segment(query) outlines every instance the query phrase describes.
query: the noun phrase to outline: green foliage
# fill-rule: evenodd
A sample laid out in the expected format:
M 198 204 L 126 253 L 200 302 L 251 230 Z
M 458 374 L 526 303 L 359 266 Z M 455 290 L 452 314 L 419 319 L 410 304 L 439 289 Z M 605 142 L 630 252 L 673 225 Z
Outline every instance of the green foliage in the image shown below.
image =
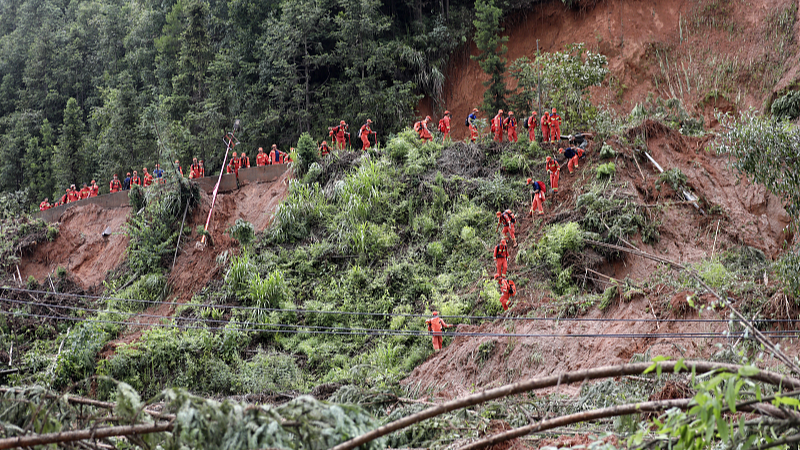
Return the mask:
M 313 139 L 309 133 L 304 132 L 300 137 L 297 143 L 297 149 L 296 147 L 297 155 L 299 160 L 295 160 L 298 173 L 298 176 L 302 176 L 308 172 L 310 166 L 317 161 L 318 154 L 317 147 Z
M 687 188 L 688 179 L 686 175 L 682 172 L 680 168 L 673 168 L 667 170 L 659 175 L 659 177 L 656 183 L 656 187 L 659 188 L 662 183 L 668 183 L 676 192 L 680 192 Z
M 614 162 L 610 162 L 603 164 L 599 165 L 595 170 L 596 172 L 596 176 L 598 180 L 608 180 L 613 179 L 616 172 L 616 167 Z
M 145 192 L 143 188 L 137 185 L 132 185 L 128 195 L 129 199 L 129 203 L 133 211 L 137 212 L 143 209 L 146 205 Z
M 546 110 L 556 107 L 563 120 L 562 131 L 588 126 L 596 120 L 599 111 L 588 101 L 588 92 L 590 87 L 600 85 L 609 73 L 607 59 L 604 55 L 586 50 L 585 44 L 570 44 L 563 52 L 539 53 L 532 63 L 526 56 L 515 60 L 510 67 L 511 74 L 517 81 L 517 91 L 512 100 L 512 106 L 515 110 L 530 111 L 536 99 L 537 89 L 540 79 L 544 83 L 541 87 L 542 97 L 540 106 Z
M 242 247 L 247 248 L 253 241 L 255 237 L 255 229 L 252 223 L 246 221 L 240 218 L 238 218 L 232 226 L 228 228 L 227 233 L 234 239 L 239 242 Z
M 487 115 L 494 115 L 498 109 L 507 109 L 506 99 L 508 92 L 505 81 L 506 60 L 503 56 L 508 50 L 505 44 L 508 40 L 507 36 L 500 35 L 505 29 L 499 26 L 502 15 L 502 10 L 496 6 L 494 0 L 478 0 L 475 4 L 476 17 L 473 23 L 476 29 L 473 40 L 481 53 L 477 56 L 473 55 L 471 58 L 478 61 L 480 67 L 491 78 L 483 83 L 487 88 L 484 93 L 484 98 L 481 108 Z
M 252 276 L 249 280 L 249 290 L 246 305 L 261 308 L 283 308 L 285 304 L 289 301 L 289 290 L 282 272 L 276 270 L 270 274 L 265 280 L 258 276 Z M 252 312 L 253 319 L 258 322 L 267 322 L 267 312 L 257 310 Z
M 698 264 L 698 272 L 705 283 L 718 292 L 726 290 L 734 279 L 733 275 L 728 271 L 724 265 L 718 262 L 709 260 L 705 260 Z
M 102 324 L 83 322 L 76 326 L 74 331 L 70 333 L 64 341 L 64 346 L 56 365 L 54 387 L 64 387 L 74 382 L 82 380 L 90 376 L 94 375 L 96 362 L 97 354 L 110 339 L 110 335 L 104 330 Z
M 632 109 L 627 122 L 637 124 L 646 119 L 656 120 L 661 122 L 685 135 L 702 135 L 704 132 L 704 121 L 703 117 L 693 116 L 686 111 L 681 100 L 677 98 L 673 98 L 665 100 L 662 98 L 649 96 L 643 103 L 639 103 Z
M 543 261 L 554 272 L 561 272 L 561 259 L 567 251 L 578 251 L 583 245 L 583 234 L 577 222 L 569 222 L 565 224 L 554 224 L 547 228 L 543 237 L 535 244 L 531 260 L 523 261 L 527 264 Z
M 166 293 L 167 279 L 163 274 L 157 273 L 151 273 L 140 277 L 128 287 L 114 294 L 117 298 L 129 299 L 153 301 L 159 301 L 163 300 Z M 150 306 L 146 303 L 130 302 L 118 302 L 113 300 L 109 300 L 109 307 L 113 309 L 118 309 L 124 311 L 133 311 L 142 310 Z
M 0 271 L 4 271 L 9 269 L 19 262 L 19 255 L 22 250 L 28 246 L 45 240 L 50 234 L 50 227 L 41 219 L 32 220 L 28 215 L 21 213 L 16 217 L 2 217 L 3 213 L 0 211 Z M 2 206 L 4 196 L 0 195 L 0 206 Z M 13 211 L 13 206 L 5 212 Z
M 610 145 L 604 142 L 602 147 L 599 153 L 600 158 L 603 159 L 608 159 L 616 157 L 616 153 Z
M 800 116 L 800 91 L 792 91 L 785 94 L 773 102 L 771 106 L 771 113 L 777 120 L 793 120 Z
M 83 113 L 75 98 L 70 98 L 67 102 L 64 114 L 64 121 L 60 131 L 60 139 L 55 151 L 53 163 L 56 192 L 63 192 L 72 184 L 78 185 L 86 172 L 83 159 L 84 137 L 83 133 L 85 126 L 83 122 Z
M 659 222 L 650 217 L 651 213 L 640 207 L 625 194 L 621 193 L 619 187 L 594 185 L 590 191 L 578 197 L 577 206 L 583 212 L 584 216 L 580 223 L 584 230 L 598 234 L 606 243 L 621 244 L 623 240 L 639 231 L 643 241 L 647 243 L 656 242 L 659 237 Z
M 292 180 L 290 183 L 288 197 L 277 207 L 270 230 L 271 237 L 278 242 L 296 242 L 308 236 L 312 227 L 321 223 L 328 209 L 328 204 L 318 183 L 305 184 Z
M 246 297 L 250 290 L 250 286 L 251 280 L 257 276 L 257 269 L 255 265 L 252 261 L 248 253 L 243 253 L 231 257 L 230 263 L 225 276 L 225 280 L 226 284 L 237 297 Z

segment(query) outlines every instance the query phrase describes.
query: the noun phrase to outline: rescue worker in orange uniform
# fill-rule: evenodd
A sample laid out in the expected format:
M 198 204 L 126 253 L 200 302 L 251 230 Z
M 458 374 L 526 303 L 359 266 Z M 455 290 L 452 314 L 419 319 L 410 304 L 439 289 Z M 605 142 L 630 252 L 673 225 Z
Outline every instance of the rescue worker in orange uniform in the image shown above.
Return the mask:
M 536 213 L 540 215 L 544 215 L 543 209 L 543 205 L 546 199 L 544 194 L 546 190 L 545 184 L 541 181 L 533 181 L 529 177 L 526 184 L 531 185 L 531 206 L 530 210 L 529 215 L 532 216 Z
M 504 311 L 507 311 L 510 303 L 510 297 L 516 296 L 516 287 L 514 282 L 503 277 L 501 277 L 498 281 L 501 293 L 500 301 L 503 307 Z
M 199 165 L 198 161 L 196 157 L 194 157 L 192 161 L 192 163 L 190 167 L 190 178 L 198 178 L 199 170 Z M 194 177 L 192 177 L 192 172 L 194 172 Z
M 496 264 L 496 273 L 494 277 L 496 279 L 507 276 L 507 259 L 509 255 L 506 241 L 505 239 L 501 239 L 500 243 L 495 246 L 493 254 Z
M 97 197 L 99 194 L 99 186 L 97 185 L 95 180 L 91 180 L 91 185 L 89 186 L 90 192 L 89 198 L 90 197 Z
M 549 112 L 545 111 L 541 119 L 541 127 L 543 139 L 541 142 L 546 143 L 550 141 L 550 117 Z
M 229 161 L 229 162 L 226 168 L 226 173 L 230 174 L 232 173 L 236 173 L 238 177 L 238 156 L 236 152 L 233 152 L 232 157 Z
M 513 247 L 517 247 L 517 243 L 515 237 L 515 217 L 511 211 L 507 209 L 505 212 L 497 212 L 496 215 L 498 218 L 498 223 L 496 227 L 496 231 L 497 233 L 502 225 L 502 234 L 508 238 L 513 243 Z
M 79 194 L 77 190 L 75 185 L 74 184 L 67 188 L 67 203 L 75 202 L 76 201 L 80 199 Z
M 554 194 L 558 192 L 558 186 L 560 174 L 560 167 L 559 163 L 550 156 L 547 156 L 546 161 L 546 169 L 549 174 L 550 178 L 551 188 Z
M 494 138 L 495 142 L 503 142 L 503 123 L 504 125 L 503 110 L 499 109 L 497 115 L 492 119 L 491 126 L 491 130 L 494 134 Z
M 419 135 L 420 139 L 422 139 L 424 143 L 432 141 L 432 136 L 428 128 L 428 124 L 431 120 L 430 116 L 426 116 L 424 120 L 416 122 L 414 125 L 414 129 Z
M 239 168 L 250 168 L 250 164 L 249 157 L 248 158 L 244 152 L 243 152 L 240 157 L 239 164 Z
M 536 140 L 535 133 L 536 128 L 538 124 L 537 115 L 537 111 L 532 111 L 531 116 L 527 120 L 529 139 L 530 142 L 534 142 Z
M 323 158 L 329 155 L 331 151 L 331 150 L 326 141 L 323 140 L 319 147 L 318 148 L 319 156 Z
M 345 121 L 341 120 L 339 125 L 329 129 L 329 135 L 335 138 L 337 148 L 341 150 L 345 148 L 346 141 L 349 136 L 348 127 Z
M 263 149 L 264 148 L 260 147 L 258 149 L 258 153 L 256 159 L 257 166 L 260 167 L 267 165 L 268 159 L 268 157 L 266 153 L 264 153 Z
M 449 110 L 446 110 L 442 119 L 440 119 L 438 127 L 439 131 L 443 134 L 443 142 L 448 138 L 451 130 L 450 124 L 451 120 L 451 115 Z
M 199 167 L 198 178 L 202 178 L 205 177 L 204 161 L 200 159 L 199 163 Z
M 443 342 L 442 329 L 452 327 L 452 325 L 448 324 L 442 319 L 439 316 L 438 311 L 434 311 L 432 318 L 426 320 L 428 331 L 432 333 L 432 341 L 434 350 L 438 351 L 442 349 Z
M 79 192 L 79 198 L 80 200 L 84 199 L 89 198 L 91 191 L 87 184 L 85 183 L 84 183 L 81 190 Z
M 52 207 L 48 200 L 48 198 L 45 198 L 40 204 L 39 209 L 40 207 L 40 211 L 45 211 L 51 208 Z
M 517 127 L 517 121 L 514 115 L 514 111 L 508 111 L 508 117 L 504 121 L 504 125 L 507 130 L 508 141 L 512 143 L 516 143 L 518 141 L 518 137 L 516 129 Z
M 153 184 L 153 177 L 148 171 L 147 167 L 143 167 L 143 178 L 142 182 L 144 187 L 147 187 Z
M 562 119 L 557 113 L 556 108 L 552 108 L 552 113 L 550 116 L 550 126 L 551 142 L 559 142 L 561 137 L 560 130 L 561 123 Z
M 114 174 L 109 186 L 110 188 L 110 193 L 114 193 L 119 192 L 122 188 L 122 184 L 120 180 L 118 178 L 117 174 Z
M 131 185 L 134 185 L 141 186 L 141 179 L 139 176 L 137 171 L 135 170 L 134 169 L 133 175 L 131 179 Z
M 283 160 L 282 154 L 284 153 L 279 151 L 276 144 L 272 144 L 272 147 L 269 154 L 268 160 L 270 165 L 277 164 L 281 164 Z
M 474 108 L 470 114 L 467 119 L 467 123 L 469 127 L 470 134 L 470 138 L 471 142 L 475 142 L 478 136 L 477 126 L 475 125 L 475 121 L 477 121 L 477 117 L 478 109 Z
M 370 134 L 377 134 L 371 129 L 372 119 L 367 119 L 366 123 L 360 128 L 359 132 L 359 136 L 362 142 L 362 151 L 366 151 L 370 147 L 370 143 L 369 138 Z
M 558 153 L 563 153 L 568 161 L 568 169 L 570 174 L 572 174 L 574 169 L 578 169 L 578 163 L 580 158 L 584 157 L 584 150 L 579 147 L 569 147 L 566 149 L 560 148 Z

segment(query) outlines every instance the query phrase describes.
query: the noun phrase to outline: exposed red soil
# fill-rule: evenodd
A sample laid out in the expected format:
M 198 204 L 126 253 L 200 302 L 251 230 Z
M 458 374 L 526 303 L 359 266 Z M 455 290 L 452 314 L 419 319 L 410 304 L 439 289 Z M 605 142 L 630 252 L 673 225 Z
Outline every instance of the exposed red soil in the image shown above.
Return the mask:
M 721 332 L 728 328 L 725 323 L 627 322 L 541 322 L 503 320 L 478 326 L 460 325 L 457 331 L 466 332 L 527 334 L 537 337 L 500 338 L 494 337 L 457 337 L 443 350 L 415 369 L 403 383 L 430 389 L 434 398 L 452 398 L 469 394 L 477 388 L 490 388 L 525 378 L 607 365 L 628 363 L 635 354 L 665 355 L 675 358 L 709 358 L 717 349 L 714 344 L 725 340 L 706 338 L 616 338 L 608 337 L 576 338 L 569 335 L 601 334 Z M 654 192 L 661 196 L 657 203 L 676 202 L 661 213 L 661 239 L 654 245 L 643 244 L 637 235 L 631 242 L 643 251 L 682 263 L 698 262 L 733 246 L 748 245 L 762 250 L 769 256 L 777 256 L 785 239 L 783 229 L 789 220 L 778 199 L 744 180 L 736 186 L 736 177 L 726 167 L 727 160 L 705 150 L 706 139 L 685 137 L 667 128 L 648 122 L 648 147 L 656 161 L 666 168 L 679 167 L 686 175 L 693 192 L 705 200 L 702 207 L 721 206 L 724 214 L 705 216 L 685 202 L 680 203 L 677 194 L 665 185 L 659 193 L 653 185 L 658 176 L 652 164 L 642 161 L 636 167 L 631 149 L 614 145 L 618 153 L 616 182 L 627 182 L 627 193 L 643 205 L 654 201 Z M 698 305 L 711 304 L 711 297 L 704 293 L 676 292 L 662 284 L 627 302 L 617 299 L 604 312 L 592 307 L 583 317 L 643 320 L 681 318 L 697 313 L 690 311 L 685 299 L 687 295 L 700 294 L 695 301 Z M 555 201 L 547 200 L 545 221 L 552 219 L 560 212 L 573 208 L 581 186 L 593 176 L 592 168 L 599 162 L 596 154 L 590 150 L 587 160 L 574 175 L 562 172 L 561 189 Z M 601 265 L 599 271 L 618 280 L 628 277 L 635 282 L 647 281 L 658 268 L 658 264 L 648 259 L 629 256 L 617 262 Z M 532 289 L 522 288 L 509 314 L 524 316 L 530 310 L 546 311 L 556 301 Z M 518 222 L 520 244 L 541 237 L 539 219 L 521 218 Z M 496 341 L 489 360 L 480 361 L 477 349 L 486 341 Z M 703 318 L 728 318 L 727 311 L 703 312 Z M 559 393 L 577 394 L 580 386 L 560 386 Z M 517 269 L 513 250 L 508 272 L 513 277 Z
M 792 0 L 761 0 L 754 2 L 694 2 L 687 0 L 652 2 L 641 0 L 609 0 L 594 2 L 585 8 L 571 9 L 558 0 L 533 4 L 530 10 L 509 15 L 504 24 L 508 50 L 505 56 L 509 64 L 523 56 L 534 59 L 538 47 L 543 52 L 563 51 L 571 43 L 585 43 L 589 50 L 601 53 L 608 58 L 610 74 L 603 86 L 592 89 L 593 102 L 604 104 L 624 114 L 651 94 L 663 98 L 678 97 L 689 111 L 704 115 L 707 126 L 715 126 L 714 110 L 731 111 L 761 108 L 765 101 L 791 85 L 800 77 L 798 58 L 779 53 L 773 40 L 774 28 L 769 21 L 774 12 L 790 4 Z M 466 139 L 469 130 L 460 124 L 473 108 L 480 104 L 488 77 L 470 57 L 479 53 L 473 43 L 452 57 L 447 69 L 442 104 L 435 107 L 429 99 L 423 99 L 417 107 L 421 116 L 430 115 L 437 121 L 444 109 L 450 109 L 453 119 L 452 135 L 454 139 Z M 724 65 L 733 69 L 720 78 L 710 72 Z M 723 94 L 708 102 L 706 95 L 714 91 Z M 506 84 L 513 89 L 516 81 L 509 77 Z M 788 49 L 795 54 L 800 53 L 796 45 Z M 800 29 L 799 21 L 795 26 L 795 37 Z M 527 116 L 527 112 L 517 112 L 518 117 Z
M 29 254 L 22 258 L 19 268 L 24 279 L 32 275 L 41 283 L 46 283 L 48 275 L 53 273 L 58 266 L 63 266 L 82 287 L 88 290 L 95 287 L 105 279 L 107 272 L 113 270 L 123 259 L 128 242 L 128 238 L 124 231 L 124 225 L 131 207 L 108 209 L 93 204 L 82 206 L 76 206 L 65 211 L 61 219 L 58 236 L 54 242 L 42 242 Z M 103 238 L 102 233 L 108 227 L 111 231 L 111 235 Z

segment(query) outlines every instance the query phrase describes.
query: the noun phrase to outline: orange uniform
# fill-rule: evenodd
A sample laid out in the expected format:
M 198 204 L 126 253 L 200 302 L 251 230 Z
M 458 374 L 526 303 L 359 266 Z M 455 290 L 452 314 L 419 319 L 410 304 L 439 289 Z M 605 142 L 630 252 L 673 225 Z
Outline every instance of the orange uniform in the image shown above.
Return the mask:
M 451 120 L 450 112 L 445 110 L 444 116 L 439 122 L 439 130 L 443 135 L 443 142 L 448 138 L 451 130 L 450 124 Z
M 569 147 L 565 149 L 559 149 L 559 152 L 564 154 L 568 161 L 568 167 L 569 173 L 572 173 L 574 169 L 578 169 L 578 163 L 580 158 L 584 157 L 584 150 L 579 147 Z
M 560 128 L 562 119 L 557 113 L 554 107 L 550 116 L 550 127 L 551 141 L 558 143 L 560 140 Z
M 111 193 L 115 193 L 120 191 L 122 187 L 122 185 L 119 179 L 115 176 L 111 181 L 109 187 L 110 187 L 110 191 Z
M 531 192 L 532 202 L 530 212 L 532 216 L 536 211 L 540 215 L 544 215 L 543 208 L 543 204 L 546 199 L 544 194 L 546 187 L 542 181 L 536 181 L 531 183 L 531 179 L 529 177 L 527 184 L 532 184 L 532 188 Z
M 508 140 L 510 142 L 515 143 L 518 141 L 518 137 L 516 129 L 517 129 L 517 121 L 514 115 L 513 111 L 509 111 L 509 116 L 504 122 L 504 126 L 506 127 Z
M 560 174 L 560 167 L 557 161 L 552 158 L 548 156 L 546 161 L 546 170 L 549 172 L 551 187 L 554 193 L 558 192 L 558 186 Z
M 67 203 L 78 201 L 80 198 L 78 191 L 73 187 L 73 188 L 67 190 Z
M 249 157 L 246 156 L 243 152 L 239 160 L 239 168 L 250 168 L 250 164 Z M 199 170 L 198 173 L 199 175 Z
M 131 185 L 134 185 L 141 186 L 141 179 L 135 171 L 134 174 L 132 178 L 131 179 Z
M 497 142 L 503 142 L 503 128 L 504 122 L 503 115 L 503 111 L 501 108 L 496 116 L 492 119 L 491 126 L 491 130 L 494 134 L 494 140 Z
M 366 123 L 360 128 L 359 133 L 360 138 L 362 142 L 362 150 L 365 151 L 371 146 L 369 139 L 370 134 L 374 134 L 374 131 L 371 130 L 371 126 L 372 122 L 371 119 L 367 119 Z
M 508 304 L 511 297 L 516 295 L 516 288 L 513 282 L 504 278 L 500 278 L 498 281 L 500 288 L 501 294 L 500 301 L 503 307 L 504 311 L 508 311 Z
M 469 127 L 470 134 L 470 138 L 471 142 L 475 142 L 478 136 L 478 132 L 477 127 L 473 124 L 477 119 L 478 110 L 475 108 L 472 112 L 467 119 L 467 123 Z
M 90 197 L 91 191 L 89 187 L 88 186 L 84 186 L 79 192 L 79 199 L 85 199 Z
M 320 157 L 325 157 L 329 155 L 330 153 L 330 148 L 325 140 L 321 144 L 318 149 Z
M 92 182 L 90 186 L 89 185 L 90 193 L 89 197 L 97 197 L 99 194 L 99 186 L 97 185 L 95 180 L 92 180 Z
M 445 323 L 444 320 L 438 317 L 438 311 L 434 311 L 432 318 L 426 320 L 428 331 L 432 333 L 432 341 L 434 349 L 437 351 L 441 350 L 443 342 L 442 329 L 452 327 L 452 325 Z
M 504 212 L 497 212 L 498 222 L 497 230 L 502 226 L 502 232 L 505 236 L 511 240 L 515 247 L 517 246 L 515 235 L 515 217 L 509 209 Z
M 550 141 L 550 115 L 546 110 L 541 119 L 541 127 L 543 138 L 543 143 L 546 143 Z
M 509 255 L 507 245 L 505 240 L 501 240 L 500 244 L 497 245 L 494 249 L 494 257 L 496 264 L 496 271 L 495 278 L 503 277 L 507 276 L 507 259 Z
M 418 132 L 419 136 L 424 142 L 428 142 L 432 140 L 432 136 L 427 126 L 430 120 L 431 120 L 430 116 L 426 116 L 424 120 L 416 122 L 414 125 L 414 130 Z
M 46 199 L 40 203 L 40 211 L 45 211 L 51 208 L 52 207 L 51 205 L 48 201 L 48 199 Z
M 200 161 L 198 171 L 198 178 L 202 178 L 205 177 L 205 171 L 203 161 Z
M 268 161 L 268 156 L 267 154 L 263 152 L 263 148 L 259 148 L 257 156 L 256 161 L 257 166 L 259 167 L 267 165 Z
M 143 172 L 144 172 L 143 181 L 143 186 L 147 187 L 153 184 L 153 177 L 145 168 Z
M 538 124 L 538 121 L 536 117 L 536 111 L 532 111 L 532 115 L 527 119 L 528 123 L 527 122 L 528 127 L 529 139 L 530 142 L 534 142 L 536 138 L 535 137 L 535 130 Z
M 331 128 L 329 134 L 334 138 L 336 142 L 337 148 L 341 150 L 345 148 L 346 140 L 349 136 L 348 127 L 345 121 L 341 120 L 339 125 Z

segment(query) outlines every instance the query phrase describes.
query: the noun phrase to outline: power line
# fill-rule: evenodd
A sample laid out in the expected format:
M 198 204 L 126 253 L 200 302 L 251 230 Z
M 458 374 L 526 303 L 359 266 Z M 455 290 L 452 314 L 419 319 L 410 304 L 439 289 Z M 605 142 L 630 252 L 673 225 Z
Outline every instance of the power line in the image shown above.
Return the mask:
M 5 290 L 32 294 L 101 300 L 111 300 L 123 302 L 157 305 L 166 305 L 199 308 L 211 308 L 233 310 L 268 312 L 281 312 L 303 314 L 320 314 L 362 316 L 426 318 L 430 315 L 411 313 L 381 313 L 350 311 L 331 311 L 300 309 L 291 309 L 252 307 L 236 305 L 200 304 L 147 300 L 67 293 L 60 293 L 9 287 L 2 287 L 0 289 Z M 497 320 L 522 321 L 573 322 L 606 322 L 651 323 L 718 323 L 741 322 L 739 319 L 647 319 L 590 318 L 568 317 L 531 317 L 509 316 L 481 316 L 459 315 L 441 315 L 442 318 L 465 320 Z M 763 323 L 794 323 L 800 321 L 791 319 L 754 319 Z
M 25 317 L 95 323 L 124 325 L 129 326 L 160 327 L 183 329 L 199 329 L 213 331 L 266 332 L 288 334 L 347 335 L 370 336 L 399 336 L 426 337 L 431 335 L 429 331 L 413 330 L 396 330 L 376 328 L 357 328 L 300 326 L 289 324 L 263 324 L 263 328 L 247 328 L 172 324 L 160 323 L 137 323 L 100 319 L 88 319 L 66 316 L 60 316 L 8 311 L 0 311 L 0 314 L 17 317 Z M 449 332 L 444 331 L 442 335 L 446 337 L 506 337 L 529 338 L 575 338 L 654 339 L 696 339 L 700 338 L 725 339 L 748 337 L 750 333 L 744 332 L 703 332 L 679 333 L 522 333 Z M 800 330 L 790 330 L 788 331 L 771 331 L 765 332 L 766 336 L 783 338 L 800 337 Z M 158 316 L 169 319 L 174 319 L 174 317 Z M 277 329 L 271 329 L 267 327 L 280 327 Z M 248 326 L 253 323 L 245 322 Z

